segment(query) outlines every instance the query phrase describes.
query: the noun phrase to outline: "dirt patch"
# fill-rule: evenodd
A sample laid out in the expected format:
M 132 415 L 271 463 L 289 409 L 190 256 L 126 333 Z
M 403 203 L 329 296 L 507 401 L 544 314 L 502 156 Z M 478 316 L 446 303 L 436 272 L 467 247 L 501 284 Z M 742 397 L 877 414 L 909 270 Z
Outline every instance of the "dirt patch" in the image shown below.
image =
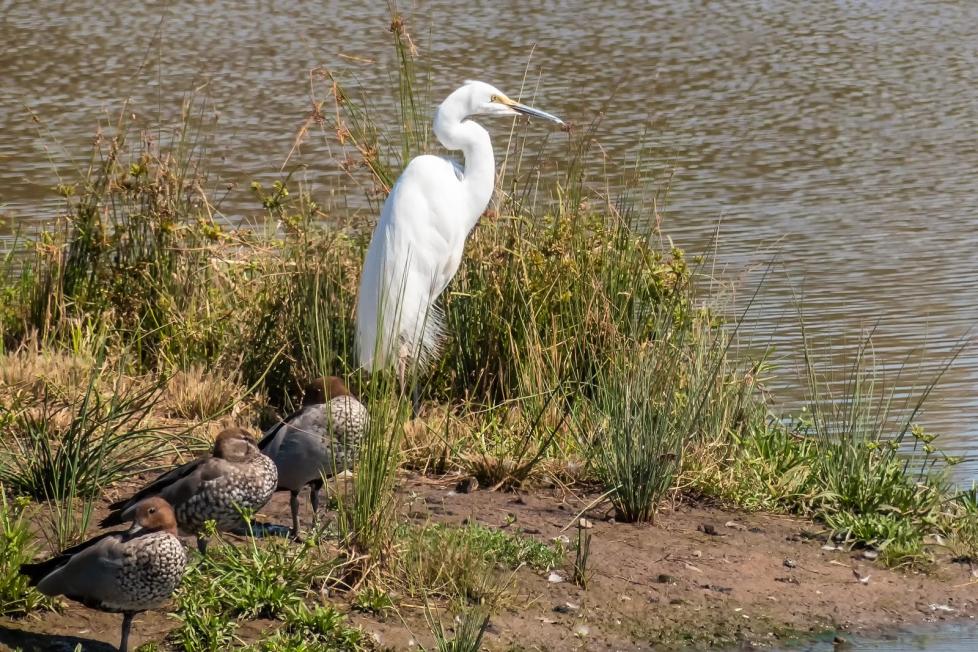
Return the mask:
M 523 569 L 514 574 L 508 605 L 492 617 L 486 645 L 491 650 L 624 650 L 741 645 L 767 646 L 828 628 L 870 632 L 891 627 L 909 627 L 942 620 L 973 618 L 978 612 L 978 584 L 967 565 L 943 562 L 927 573 L 883 569 L 857 551 L 827 550 L 827 534 L 811 522 L 783 517 L 737 513 L 695 504 L 681 504 L 662 512 L 655 525 L 621 524 L 608 520 L 604 511 L 585 514 L 593 523 L 590 561 L 591 579 L 586 592 L 571 582 L 575 516 L 596 496 L 571 496 L 552 489 L 520 494 L 483 491 L 455 493 L 456 479 L 440 482 L 414 476 L 402 479 L 400 493 L 407 519 L 445 523 L 476 522 L 545 540 L 568 536 L 566 563 L 555 571 L 564 581 L 553 582 L 549 574 Z M 72 650 L 80 641 L 86 650 L 114 649 L 92 641 L 117 644 L 121 616 L 97 613 L 70 603 L 62 613 L 44 613 L 16 621 L 0 620 L 0 650 Z M 350 616 L 388 648 L 405 649 L 430 639 L 421 607 L 402 603 L 399 616 L 380 621 L 363 613 Z M 150 611 L 136 618 L 132 642 L 160 641 L 176 622 L 164 614 Z M 277 494 L 261 516 L 275 522 L 288 523 L 288 494 Z M 247 626 L 238 633 L 249 639 L 268 629 Z

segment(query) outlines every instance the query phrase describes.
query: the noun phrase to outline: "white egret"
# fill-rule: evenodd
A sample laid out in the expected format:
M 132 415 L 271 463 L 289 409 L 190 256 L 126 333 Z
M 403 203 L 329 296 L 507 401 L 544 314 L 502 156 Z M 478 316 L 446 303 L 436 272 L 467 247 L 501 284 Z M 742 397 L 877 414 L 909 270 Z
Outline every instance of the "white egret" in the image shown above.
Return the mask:
M 490 202 L 495 183 L 495 162 L 489 132 L 470 118 L 477 116 L 532 116 L 563 125 L 558 117 L 514 101 L 493 86 L 479 81 L 467 81 L 439 105 L 434 120 L 434 133 L 445 148 L 464 152 L 464 166 L 450 159 L 431 155 L 419 156 L 410 161 L 390 191 L 368 249 L 361 276 L 357 312 L 357 341 L 360 365 L 372 372 L 395 365 L 403 386 L 409 360 L 424 366 L 435 356 L 442 330 L 442 314 L 434 304 L 460 267 L 465 240 Z

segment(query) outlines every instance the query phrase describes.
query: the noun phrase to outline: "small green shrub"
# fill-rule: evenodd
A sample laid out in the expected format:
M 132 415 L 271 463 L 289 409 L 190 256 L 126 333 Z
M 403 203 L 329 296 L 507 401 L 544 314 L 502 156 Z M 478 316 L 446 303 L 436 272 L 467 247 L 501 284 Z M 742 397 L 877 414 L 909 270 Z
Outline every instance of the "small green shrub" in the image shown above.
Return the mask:
M 237 621 L 242 618 L 263 618 L 286 619 L 300 613 L 303 603 L 318 588 L 329 582 L 341 563 L 309 541 L 299 545 L 283 540 L 270 539 L 260 541 L 250 537 L 245 545 L 235 546 L 225 542 L 208 547 L 208 554 L 188 569 L 176 597 L 176 614 L 182 625 L 170 636 L 187 650 L 216 651 L 227 645 L 233 638 Z
M 370 584 L 360 589 L 353 598 L 352 603 L 353 607 L 358 610 L 366 613 L 370 613 L 382 617 L 395 608 L 395 604 L 390 594 L 380 587 L 374 584 Z
M 403 526 L 399 531 L 400 551 L 397 560 L 396 577 L 402 581 L 411 595 L 418 597 L 431 596 L 476 603 L 491 602 L 503 591 L 496 573 L 497 565 L 514 570 L 524 565 L 539 570 L 551 568 L 563 560 L 563 551 L 556 547 L 541 543 L 527 536 L 512 534 L 477 524 L 458 526 L 433 524 L 422 526 Z
M 347 625 L 345 617 L 330 606 L 318 605 L 311 609 L 303 604 L 296 607 L 289 607 L 284 614 L 285 624 L 272 635 L 245 649 L 249 652 L 357 652 L 374 648 L 361 629 Z
M 7 617 L 23 616 L 39 608 L 50 606 L 51 600 L 29 586 L 28 578 L 20 573 L 20 565 L 34 561 L 33 539 L 27 517 L 28 513 L 27 509 L 28 501 L 22 498 L 9 500 L 2 485 L 0 485 L 0 616 Z

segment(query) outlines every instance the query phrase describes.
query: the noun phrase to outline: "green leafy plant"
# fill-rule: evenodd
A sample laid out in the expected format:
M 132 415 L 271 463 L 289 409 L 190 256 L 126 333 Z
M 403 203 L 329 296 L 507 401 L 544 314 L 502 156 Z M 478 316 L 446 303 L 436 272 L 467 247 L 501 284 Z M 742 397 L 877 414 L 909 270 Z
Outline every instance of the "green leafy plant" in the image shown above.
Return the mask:
M 360 629 L 346 624 L 345 617 L 329 605 L 317 605 L 313 609 L 301 604 L 296 607 L 289 607 L 284 614 L 285 624 L 269 636 L 254 645 L 244 648 L 250 652 L 356 652 L 373 649 L 373 645 Z
M 32 562 L 34 558 L 34 549 L 29 520 L 28 501 L 23 498 L 9 499 L 0 484 L 0 615 L 7 617 L 23 616 L 39 608 L 51 606 L 51 600 L 29 586 L 28 578 L 20 573 L 21 564 Z
M 188 569 L 176 597 L 176 614 L 182 625 L 170 636 L 186 649 L 208 651 L 220 649 L 232 640 L 239 618 L 265 618 L 284 619 L 300 617 L 305 601 L 315 589 L 335 580 L 342 563 L 309 540 L 298 546 L 288 541 L 272 539 L 259 541 L 250 536 L 245 545 L 236 546 L 226 542 L 208 547 L 208 554 Z M 313 614 L 310 622 L 317 622 Z

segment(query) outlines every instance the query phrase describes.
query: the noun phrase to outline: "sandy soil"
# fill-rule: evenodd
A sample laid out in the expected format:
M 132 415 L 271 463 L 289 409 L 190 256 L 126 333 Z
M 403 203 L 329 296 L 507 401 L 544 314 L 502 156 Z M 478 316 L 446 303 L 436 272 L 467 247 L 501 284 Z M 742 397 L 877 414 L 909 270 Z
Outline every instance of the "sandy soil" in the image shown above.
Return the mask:
M 698 504 L 680 504 L 662 511 L 655 526 L 614 523 L 602 510 L 585 514 L 593 523 L 590 566 L 593 574 L 586 592 L 570 582 L 573 551 L 569 552 L 564 566 L 556 571 L 565 581 L 551 582 L 548 574 L 523 569 L 516 574 L 511 603 L 492 618 L 486 645 L 491 650 L 629 650 L 719 647 L 766 647 L 825 629 L 871 632 L 891 627 L 911 627 L 946 620 L 973 619 L 978 613 L 978 582 L 967 565 L 942 562 L 927 573 L 885 570 L 856 551 L 825 550 L 826 534 L 810 522 L 782 517 L 736 513 Z M 574 539 L 576 515 L 596 497 L 566 495 L 555 489 L 517 494 L 485 491 L 455 493 L 455 478 L 438 481 L 412 476 L 402 480 L 401 491 L 408 518 L 460 524 L 465 519 L 547 540 L 562 534 Z M 0 620 L 0 650 L 73 650 L 78 642 L 88 651 L 112 650 L 118 639 L 120 616 L 97 613 L 71 603 L 63 613 L 46 613 L 16 621 Z M 426 639 L 423 612 L 402 607 L 401 618 L 390 617 L 384 622 L 357 613 L 350 616 L 389 649 L 408 649 Z M 135 619 L 132 644 L 161 639 L 176 622 L 162 613 L 148 612 Z M 278 494 L 262 514 L 273 522 L 288 522 L 288 494 Z M 249 625 L 240 632 L 249 639 L 263 628 Z

